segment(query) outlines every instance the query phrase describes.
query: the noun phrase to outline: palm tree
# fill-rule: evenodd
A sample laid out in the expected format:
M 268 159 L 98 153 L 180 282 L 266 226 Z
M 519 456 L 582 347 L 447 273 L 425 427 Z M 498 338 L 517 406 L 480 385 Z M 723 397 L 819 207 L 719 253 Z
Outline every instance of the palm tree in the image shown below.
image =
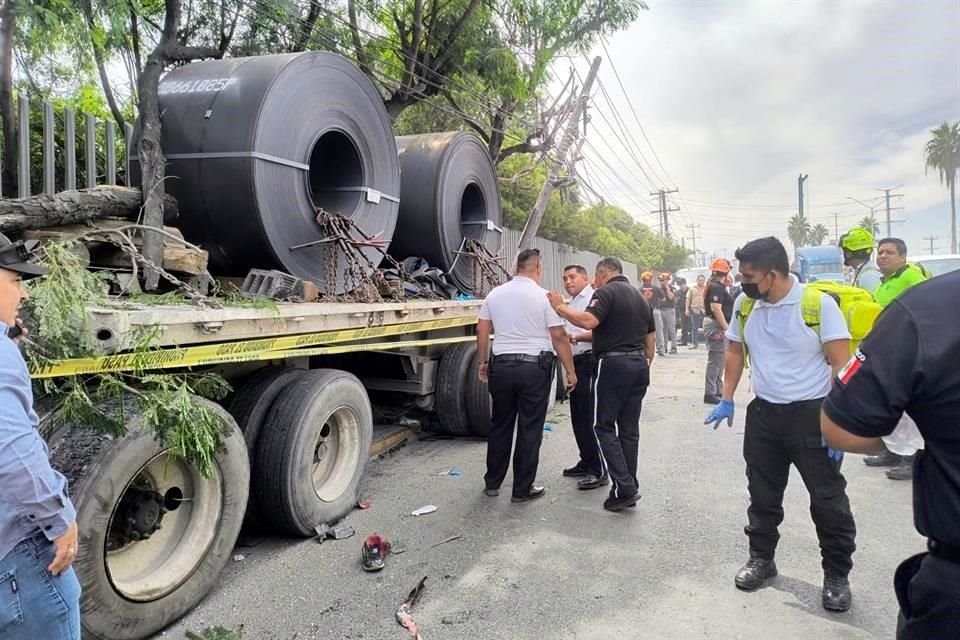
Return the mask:
M 875 237 L 880 235 L 880 224 L 875 219 L 870 216 L 866 216 L 859 222 L 858 226 L 867 230 L 871 232 Z
M 958 174 L 960 170 L 960 121 L 951 124 L 945 122 L 935 129 L 931 130 L 932 138 L 925 144 L 925 170 L 934 169 L 938 172 L 940 180 L 950 191 L 951 217 L 951 253 L 957 254 L 956 202 L 955 191 Z
M 829 231 L 825 225 L 821 224 L 816 224 L 809 233 L 809 240 L 811 245 L 818 246 L 822 245 L 829 235 Z
M 807 246 L 811 231 L 811 227 L 809 221 L 798 213 L 793 216 L 789 221 L 788 226 L 788 237 L 795 247 Z

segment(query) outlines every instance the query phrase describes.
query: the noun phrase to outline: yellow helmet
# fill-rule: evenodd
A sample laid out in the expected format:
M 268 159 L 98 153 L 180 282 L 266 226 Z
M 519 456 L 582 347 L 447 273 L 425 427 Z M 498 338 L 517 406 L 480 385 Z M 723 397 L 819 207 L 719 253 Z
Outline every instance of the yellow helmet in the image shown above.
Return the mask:
M 840 244 L 842 248 L 852 252 L 868 251 L 874 249 L 874 237 L 870 231 L 861 227 L 857 227 L 847 232 L 841 239 Z

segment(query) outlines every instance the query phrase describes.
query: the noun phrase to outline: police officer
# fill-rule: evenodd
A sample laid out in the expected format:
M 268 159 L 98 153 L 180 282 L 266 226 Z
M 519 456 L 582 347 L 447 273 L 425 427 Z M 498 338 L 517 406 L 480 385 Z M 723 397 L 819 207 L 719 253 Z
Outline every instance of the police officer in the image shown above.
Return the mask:
M 585 311 L 578 311 L 564 301 L 558 292 L 549 292 L 549 300 L 558 314 L 575 325 L 592 331 L 593 348 L 597 359 L 596 379 L 594 383 L 595 431 L 602 454 L 602 464 L 612 480 L 612 490 L 602 506 L 608 511 L 619 511 L 636 504 L 640 497 L 637 470 L 639 435 L 639 421 L 643 398 L 649 385 L 649 365 L 655 354 L 656 327 L 653 311 L 642 295 L 623 274 L 621 261 L 608 256 L 597 263 L 595 279 L 598 288 Z
M 492 414 L 487 453 L 486 495 L 497 496 L 508 469 L 515 424 L 517 433 L 513 459 L 513 502 L 522 502 L 542 497 L 546 489 L 535 485 L 544 422 L 548 406 L 551 381 L 555 371 L 555 353 L 559 355 L 567 375 L 567 388 L 573 390 L 577 380 L 571 353 L 571 346 L 561 319 L 548 304 L 545 290 L 538 285 L 544 272 L 538 249 L 528 249 L 518 255 L 516 276 L 510 281 L 495 288 L 485 299 L 481 307 L 477 326 L 478 374 L 481 381 L 488 383 L 492 401 Z M 493 358 L 488 362 L 491 334 L 494 330 Z
M 925 449 L 916 456 L 914 475 L 914 520 L 919 533 L 927 537 L 929 553 L 913 556 L 900 565 L 895 574 L 895 586 L 901 609 L 898 640 L 919 640 L 960 637 L 960 455 L 960 439 L 956 438 L 960 409 L 960 323 L 945 302 L 953 299 L 960 290 L 960 271 L 935 278 L 905 292 L 887 307 L 857 352 L 838 375 L 838 379 L 824 403 L 821 421 L 822 434 L 830 445 L 849 452 L 872 453 L 884 450 L 881 437 L 891 434 L 905 411 L 914 419 L 925 440 Z
M 874 238 L 870 231 L 861 227 L 855 227 L 842 236 L 840 242 L 844 257 L 844 264 L 854 269 L 853 285 L 874 293 L 881 283 L 881 273 L 872 259 L 872 255 L 874 247 Z
M 705 375 L 704 403 L 717 405 L 720 401 L 723 390 L 723 382 L 725 334 L 732 316 L 734 301 L 725 283 L 731 269 L 730 262 L 723 258 L 713 259 L 710 267 L 712 275 L 705 294 L 705 313 L 703 328 L 708 350 L 708 357 Z
M 779 537 L 778 528 L 783 518 L 783 497 L 792 463 L 797 469 L 810 495 L 810 511 L 819 537 L 824 573 L 822 604 L 827 610 L 844 611 L 850 607 L 851 595 L 848 579 L 855 543 L 855 525 L 845 490 L 846 482 L 840 471 L 842 453 L 828 450 L 820 437 L 819 420 L 821 404 L 831 385 L 831 367 L 836 371 L 849 359 L 849 332 L 837 303 L 827 294 L 821 294 L 818 331 L 806 324 L 803 315 L 804 287 L 790 272 L 786 249 L 775 237 L 766 237 L 750 242 L 736 252 L 742 275 L 743 295 L 735 302 L 735 318 L 727 332 L 728 343 L 725 356 L 726 374 L 722 401 L 705 420 L 716 428 L 724 418 L 732 425 L 735 392 L 748 356 L 752 370 L 752 382 L 756 397 L 748 406 L 743 447 L 750 501 L 746 531 L 749 538 L 750 558 L 735 576 L 736 587 L 751 592 L 777 573 L 774 556 Z M 746 318 L 740 314 L 746 297 L 757 300 Z
M 574 365 L 578 383 L 570 394 L 571 422 L 580 457 L 576 465 L 563 470 L 563 475 L 569 477 L 579 477 L 578 488 L 587 490 L 606 485 L 609 481 L 602 467 L 599 448 L 593 428 L 593 376 L 596 363 L 592 349 L 592 333 L 565 320 L 565 327 L 572 346 Z M 587 270 L 581 265 L 566 266 L 563 273 L 563 286 L 570 297 L 569 307 L 583 312 L 594 295 L 594 288 L 590 285 Z

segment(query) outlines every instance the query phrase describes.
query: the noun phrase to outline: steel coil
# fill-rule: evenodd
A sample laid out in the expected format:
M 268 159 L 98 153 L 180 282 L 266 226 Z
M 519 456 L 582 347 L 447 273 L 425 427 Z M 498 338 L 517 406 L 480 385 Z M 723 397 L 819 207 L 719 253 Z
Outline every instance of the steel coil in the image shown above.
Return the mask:
M 351 288 L 342 251 L 331 277 L 333 254 L 316 221 L 316 208 L 347 216 L 364 232 L 387 244 L 392 239 L 397 220 L 400 184 L 398 159 L 391 125 L 380 96 L 365 75 L 343 57 L 322 51 L 198 62 L 180 67 L 163 78 L 159 92 L 162 121 L 162 148 L 168 161 L 166 189 L 180 201 L 180 226 L 186 238 L 209 250 L 211 270 L 222 275 L 243 275 L 251 268 L 275 268 L 317 283 L 325 293 L 334 282 L 338 293 Z M 381 254 L 370 246 L 361 249 L 372 265 L 380 264 Z M 371 270 L 363 261 L 363 276 Z
M 500 250 L 502 213 L 496 172 L 485 145 L 472 133 L 450 132 L 400 137 L 396 138 L 401 170 L 401 192 L 398 225 L 391 247 L 391 254 L 398 258 L 418 256 L 447 272 L 456 286 L 463 291 L 474 292 L 478 285 L 474 281 L 477 275 L 473 260 L 462 254 L 466 238 L 481 242 L 494 255 Z

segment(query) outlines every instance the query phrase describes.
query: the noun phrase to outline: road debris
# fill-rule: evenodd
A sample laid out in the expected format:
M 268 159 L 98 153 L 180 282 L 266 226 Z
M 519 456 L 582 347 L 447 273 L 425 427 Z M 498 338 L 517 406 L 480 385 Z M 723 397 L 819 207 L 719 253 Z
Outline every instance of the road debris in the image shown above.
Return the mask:
M 370 572 L 379 571 L 383 569 L 385 565 L 385 559 L 391 552 L 391 544 L 386 538 L 375 533 L 368 536 L 363 544 L 361 552 L 362 568 L 366 571 Z
M 553 432 L 553 425 L 551 424 L 545 424 L 544 427 L 544 431 Z
M 421 596 L 427 576 L 424 576 L 408 595 L 405 601 L 401 604 L 396 613 L 396 619 L 399 624 L 410 632 L 410 636 L 418 640 L 423 640 L 412 617 L 412 609 Z
M 349 538 L 356 534 L 354 528 L 347 526 L 338 527 L 334 528 L 324 522 L 315 528 L 316 535 L 318 543 L 322 543 L 326 540 L 330 538 L 337 540 L 341 540 Z
M 245 556 L 242 554 L 237 554 L 233 555 L 232 560 L 234 562 L 241 562 L 245 560 Z
M 445 539 L 430 546 L 430 548 L 435 548 L 442 545 L 462 538 L 462 534 L 457 534 Z
M 410 514 L 414 516 L 419 516 L 429 514 L 437 511 L 437 507 L 434 505 L 425 505 L 417 509 Z
M 357 502 L 356 507 L 361 510 L 366 510 L 370 509 L 372 505 L 372 501 L 366 500 L 368 501 L 361 501 Z
M 447 470 L 442 471 L 436 475 L 441 476 L 453 476 L 458 477 L 463 475 L 460 469 L 456 467 L 454 467 Z

